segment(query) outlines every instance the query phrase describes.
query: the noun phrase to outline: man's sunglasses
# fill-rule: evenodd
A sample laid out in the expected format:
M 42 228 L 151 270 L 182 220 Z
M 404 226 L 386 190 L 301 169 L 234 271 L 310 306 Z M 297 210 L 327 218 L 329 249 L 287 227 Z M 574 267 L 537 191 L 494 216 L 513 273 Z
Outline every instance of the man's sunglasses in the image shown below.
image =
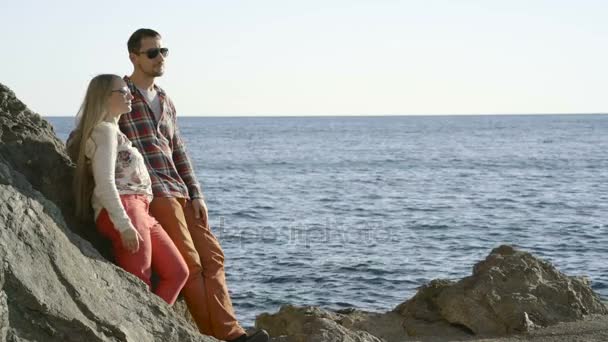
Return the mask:
M 163 57 L 167 57 L 168 55 L 168 48 L 151 48 L 145 51 L 141 51 L 137 53 L 138 55 L 143 53 L 147 54 L 146 55 L 149 59 L 153 59 L 157 57 L 159 54 L 160 53 Z

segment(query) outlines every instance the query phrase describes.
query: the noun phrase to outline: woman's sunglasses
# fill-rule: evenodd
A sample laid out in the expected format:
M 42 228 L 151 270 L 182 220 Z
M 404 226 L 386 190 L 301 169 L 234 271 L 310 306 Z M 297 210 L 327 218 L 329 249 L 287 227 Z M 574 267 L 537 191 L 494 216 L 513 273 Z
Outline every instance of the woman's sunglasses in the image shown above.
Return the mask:
M 123 96 L 127 96 L 125 95 L 130 94 L 130 90 L 126 87 L 124 87 L 119 89 L 113 90 L 111 90 L 112 93 L 117 92 L 121 94 Z
M 153 59 L 157 57 L 160 53 L 163 57 L 167 57 L 168 53 L 168 48 L 150 48 L 149 50 L 143 51 L 137 53 L 138 55 L 143 53 L 147 54 L 146 55 L 149 59 Z

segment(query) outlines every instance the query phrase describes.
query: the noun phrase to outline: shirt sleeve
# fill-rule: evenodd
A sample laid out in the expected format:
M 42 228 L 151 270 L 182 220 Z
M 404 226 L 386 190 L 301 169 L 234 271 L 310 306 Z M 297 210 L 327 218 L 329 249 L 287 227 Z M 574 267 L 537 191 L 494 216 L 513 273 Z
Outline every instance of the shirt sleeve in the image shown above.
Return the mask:
M 172 157 L 178 173 L 185 183 L 188 188 L 189 195 L 191 199 L 200 198 L 204 198 L 200 184 L 197 179 L 193 169 L 191 161 L 187 154 L 185 145 L 180 135 L 175 114 L 175 109 L 171 104 L 174 115 L 172 119 L 173 129 L 172 145 L 173 149 Z
M 122 204 L 115 182 L 115 166 L 117 154 L 117 133 L 115 128 L 108 123 L 102 123 L 95 128 L 92 133 L 91 138 L 95 145 L 95 148 L 91 158 L 93 175 L 95 183 L 95 190 L 102 207 L 106 209 L 112 222 L 119 232 L 123 232 L 129 229 L 135 229 Z

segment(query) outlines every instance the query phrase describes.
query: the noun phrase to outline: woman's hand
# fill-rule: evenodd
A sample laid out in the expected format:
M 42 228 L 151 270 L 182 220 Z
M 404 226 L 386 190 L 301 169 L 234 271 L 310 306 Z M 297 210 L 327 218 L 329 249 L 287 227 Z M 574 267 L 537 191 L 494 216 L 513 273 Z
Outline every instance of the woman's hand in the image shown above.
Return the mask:
M 140 242 L 143 243 L 143 239 L 139 233 L 133 228 L 130 228 L 120 233 L 121 237 L 122 244 L 125 249 L 132 253 L 136 253 L 138 251 Z

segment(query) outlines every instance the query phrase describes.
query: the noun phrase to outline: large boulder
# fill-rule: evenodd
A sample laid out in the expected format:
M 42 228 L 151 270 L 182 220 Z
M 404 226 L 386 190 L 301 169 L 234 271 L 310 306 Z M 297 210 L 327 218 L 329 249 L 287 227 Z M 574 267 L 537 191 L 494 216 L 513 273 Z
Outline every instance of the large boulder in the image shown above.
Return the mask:
M 422 287 L 414 297 L 398 306 L 395 310 L 413 323 L 417 320 L 436 324 L 456 326 L 478 335 L 501 335 L 528 331 L 558 323 L 578 320 L 589 314 L 608 315 L 608 309 L 593 291 L 585 278 L 568 276 L 560 272 L 548 262 L 537 258 L 529 253 L 517 250 L 510 246 L 500 246 L 492 251 L 488 257 L 474 266 L 472 275 L 456 282 L 436 280 Z
M 0 84 L 0 154 L 9 167 L 23 175 L 32 187 L 58 206 L 69 228 L 92 243 L 105 257 L 111 259 L 110 244 L 98 234 L 92 221 L 84 222 L 77 219 L 74 214 L 74 196 L 72 190 L 72 184 L 74 165 L 66 153 L 64 144 L 57 137 L 52 126 L 38 115 L 27 108 L 8 87 Z
M 201 335 L 187 322 L 160 299 L 149 291 L 140 280 L 106 260 L 91 244 L 69 229 L 63 214 L 70 215 L 71 187 L 71 165 L 64 152 L 62 143 L 57 140 L 50 125 L 29 110 L 5 86 L 0 86 L 0 341 L 185 341 L 217 341 L 212 338 Z

